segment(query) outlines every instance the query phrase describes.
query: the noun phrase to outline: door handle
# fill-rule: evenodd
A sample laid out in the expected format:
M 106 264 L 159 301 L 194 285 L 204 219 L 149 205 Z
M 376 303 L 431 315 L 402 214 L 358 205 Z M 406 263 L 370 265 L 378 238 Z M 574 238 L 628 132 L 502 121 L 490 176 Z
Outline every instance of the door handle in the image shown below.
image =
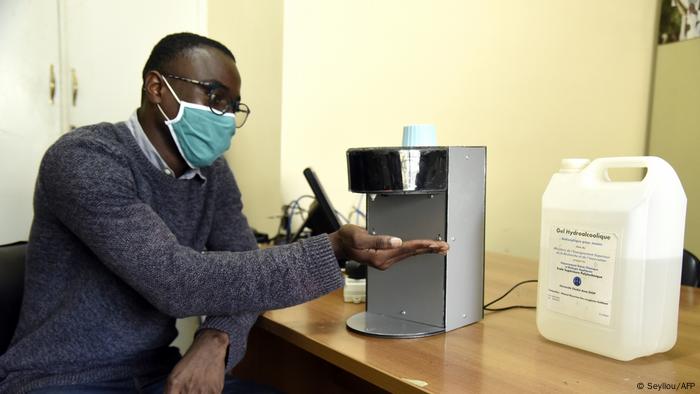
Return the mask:
M 50 63 L 50 69 L 49 90 L 49 102 L 52 106 L 54 103 L 54 101 L 56 89 L 56 82 L 54 70 L 54 65 Z
M 78 82 L 75 68 L 71 68 L 71 74 L 72 94 L 72 106 L 76 106 L 78 91 Z

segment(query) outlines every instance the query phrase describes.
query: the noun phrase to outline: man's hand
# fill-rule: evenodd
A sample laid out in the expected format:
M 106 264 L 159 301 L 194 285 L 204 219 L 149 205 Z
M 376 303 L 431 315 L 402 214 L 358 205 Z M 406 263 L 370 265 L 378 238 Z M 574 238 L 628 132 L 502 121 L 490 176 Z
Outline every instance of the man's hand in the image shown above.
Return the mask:
M 168 377 L 165 389 L 165 394 L 188 393 L 221 393 L 224 385 L 225 365 L 225 359 L 229 341 L 228 334 L 214 329 L 203 329 L 196 337 L 192 345 Z
M 337 231 L 329 235 L 336 257 L 340 259 L 350 259 L 370 265 L 381 270 L 385 270 L 395 263 L 405 258 L 416 255 L 428 253 L 437 253 L 445 255 L 449 248 L 447 242 L 431 240 L 413 240 L 404 242 L 399 238 L 383 235 L 371 235 L 363 228 L 352 225 L 344 225 Z

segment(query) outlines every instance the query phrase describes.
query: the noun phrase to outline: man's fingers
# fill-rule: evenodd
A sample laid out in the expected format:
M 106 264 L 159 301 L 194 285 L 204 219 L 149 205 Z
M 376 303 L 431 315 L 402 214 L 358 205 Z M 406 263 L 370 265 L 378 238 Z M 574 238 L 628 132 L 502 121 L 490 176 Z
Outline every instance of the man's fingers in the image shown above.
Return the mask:
M 431 253 L 434 251 L 430 248 L 425 248 L 421 249 L 416 249 L 408 250 L 390 257 L 384 260 L 377 268 L 384 270 L 387 269 L 395 263 L 400 261 L 406 258 L 414 256 L 424 254 Z
M 341 237 L 345 240 L 344 244 L 354 249 L 375 249 L 380 250 L 400 248 L 418 249 L 425 248 L 432 248 L 439 252 L 447 251 L 449 247 L 446 242 L 431 240 L 415 240 L 404 242 L 397 237 L 386 235 L 371 235 L 364 229 L 360 227 L 352 225 L 343 225 L 339 231 Z
M 353 251 L 353 255 L 348 257 L 355 260 L 364 261 L 378 259 L 385 260 L 402 255 L 406 255 L 406 257 L 417 254 L 432 253 L 446 254 L 449 249 L 449 245 L 443 241 L 421 240 L 413 240 L 402 243 L 401 247 L 389 249 L 369 248 L 362 249 L 356 248 Z
M 409 257 L 429 253 L 436 253 L 445 255 L 449 248 L 446 243 L 435 241 L 410 241 L 405 243 L 399 248 L 379 250 L 381 249 L 354 249 L 349 257 L 354 260 L 364 262 L 378 269 L 384 270 L 396 262 Z
M 365 232 L 363 233 L 356 233 L 353 239 L 354 247 L 358 249 L 393 249 L 401 246 L 403 242 L 400 238 L 382 235 L 371 235 Z
M 419 249 L 428 248 L 432 249 L 438 253 L 445 252 L 449 250 L 449 246 L 446 242 L 442 241 L 428 240 L 410 240 L 412 241 L 407 241 L 402 244 L 400 249 L 406 249 L 404 250 L 415 249 Z
M 370 235 L 365 229 L 352 225 L 345 225 L 336 233 L 336 238 L 340 237 L 342 248 L 342 255 L 347 258 L 362 262 L 381 269 L 386 269 L 392 264 L 402 259 L 415 255 L 427 253 L 433 253 L 446 254 L 449 248 L 446 242 L 427 239 L 421 240 L 413 240 L 404 242 L 399 238 L 386 235 Z
M 347 255 L 348 259 L 354 260 L 356 261 L 365 263 L 370 265 L 374 265 L 373 261 L 376 257 L 377 249 L 351 249 Z
M 354 238 L 355 248 L 360 249 L 399 249 L 411 249 L 432 248 L 438 251 L 446 251 L 449 249 L 449 245 L 445 241 L 425 240 L 413 240 L 404 242 L 399 238 L 390 236 L 378 235 L 371 235 L 364 233 L 366 234 L 359 234 Z
M 421 249 L 412 249 L 397 251 L 380 251 L 376 253 L 383 255 L 375 261 L 374 267 L 381 270 L 385 270 L 387 269 L 396 263 L 402 260 L 412 256 L 416 256 L 420 254 L 433 253 L 432 249 L 428 248 Z

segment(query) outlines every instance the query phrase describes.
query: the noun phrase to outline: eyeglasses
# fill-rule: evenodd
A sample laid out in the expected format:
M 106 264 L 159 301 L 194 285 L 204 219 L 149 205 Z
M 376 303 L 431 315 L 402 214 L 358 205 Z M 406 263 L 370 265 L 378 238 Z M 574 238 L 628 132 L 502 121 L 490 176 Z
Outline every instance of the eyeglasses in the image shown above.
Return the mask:
M 231 113 L 235 114 L 236 128 L 242 128 L 251 112 L 247 105 L 238 101 L 228 99 L 227 96 L 228 89 L 222 84 L 216 81 L 203 81 L 162 73 L 164 77 L 183 81 L 197 85 L 206 89 L 208 100 L 208 105 L 211 111 L 215 114 L 221 116 L 227 113 Z

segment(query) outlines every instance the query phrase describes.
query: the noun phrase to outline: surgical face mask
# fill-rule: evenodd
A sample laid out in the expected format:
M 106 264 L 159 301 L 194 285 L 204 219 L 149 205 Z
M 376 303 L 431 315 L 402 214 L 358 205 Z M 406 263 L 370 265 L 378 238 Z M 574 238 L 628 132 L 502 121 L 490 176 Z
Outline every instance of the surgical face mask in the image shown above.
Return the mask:
M 199 168 L 209 166 L 228 149 L 236 130 L 235 115 L 231 113 L 220 115 L 214 114 L 208 106 L 201 105 L 180 100 L 165 78 L 162 78 L 180 106 L 175 119 L 169 119 L 159 104 L 156 105 L 166 119 L 165 123 L 169 129 L 180 153 L 190 167 Z

